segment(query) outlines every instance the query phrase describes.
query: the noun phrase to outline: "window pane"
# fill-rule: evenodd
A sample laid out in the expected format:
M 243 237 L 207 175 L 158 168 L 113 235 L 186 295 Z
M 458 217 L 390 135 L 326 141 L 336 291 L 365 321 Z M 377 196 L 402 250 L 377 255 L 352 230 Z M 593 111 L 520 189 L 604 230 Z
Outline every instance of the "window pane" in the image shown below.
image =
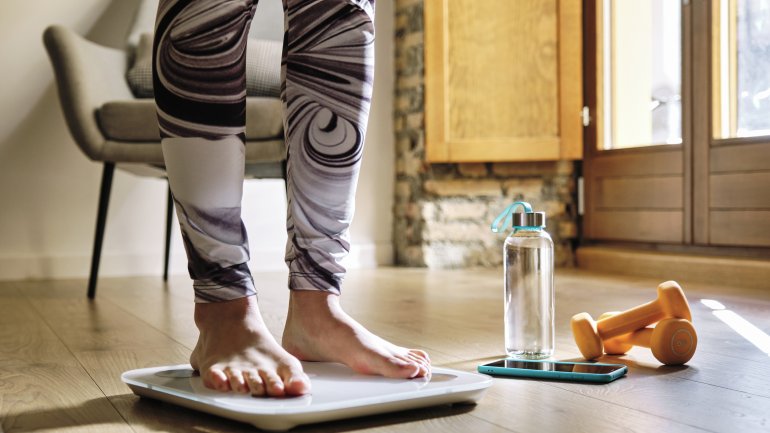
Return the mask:
M 731 138 L 764 135 L 770 135 L 770 0 L 721 0 L 714 2 L 712 15 L 716 21 L 712 44 L 714 61 L 712 75 L 714 79 L 713 103 L 714 111 L 714 137 L 719 138 Z
M 603 0 L 603 7 L 603 91 L 603 142 L 599 145 L 605 149 L 612 149 L 667 144 L 681 144 L 681 108 L 681 6 L 679 2 L 668 0 Z

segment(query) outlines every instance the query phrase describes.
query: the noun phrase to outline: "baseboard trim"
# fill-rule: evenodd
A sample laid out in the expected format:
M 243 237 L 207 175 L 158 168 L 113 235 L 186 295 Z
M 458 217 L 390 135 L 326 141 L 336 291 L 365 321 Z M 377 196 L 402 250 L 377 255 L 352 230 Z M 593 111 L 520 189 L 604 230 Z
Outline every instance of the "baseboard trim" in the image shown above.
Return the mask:
M 702 256 L 677 253 L 642 251 L 624 248 L 591 246 L 578 248 L 576 254 L 578 268 L 616 274 L 651 277 L 663 280 L 691 281 L 718 285 L 722 284 L 731 286 L 770 289 L 770 260 L 709 256 Z
M 91 255 L 36 256 L 12 256 L 0 257 L 0 281 L 7 281 L 35 279 L 87 278 L 90 270 Z M 116 254 L 104 252 L 100 265 L 100 277 L 113 277 L 162 275 L 162 266 L 163 260 L 161 252 L 146 253 Z M 348 269 L 362 269 L 393 265 L 393 248 L 391 243 L 377 243 L 353 244 L 350 253 L 343 262 Z M 286 266 L 283 260 L 284 251 L 281 247 L 261 250 L 252 249 L 249 266 L 253 272 L 285 271 Z M 187 275 L 187 260 L 180 248 L 172 248 L 172 254 L 170 258 L 170 275 Z

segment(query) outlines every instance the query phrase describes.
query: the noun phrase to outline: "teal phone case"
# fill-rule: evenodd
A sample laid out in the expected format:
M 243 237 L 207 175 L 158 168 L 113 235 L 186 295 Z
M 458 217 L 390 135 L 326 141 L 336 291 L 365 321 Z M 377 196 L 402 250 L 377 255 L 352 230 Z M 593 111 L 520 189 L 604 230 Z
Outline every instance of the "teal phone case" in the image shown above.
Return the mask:
M 607 383 L 617 379 L 626 374 L 628 370 L 627 366 L 620 364 L 588 363 L 574 362 L 542 361 L 538 361 L 520 360 L 515 361 L 539 363 L 547 362 L 555 364 L 568 364 L 623 367 L 615 371 L 603 374 L 550 371 L 497 367 L 486 365 L 479 365 L 476 370 L 481 373 L 495 375 L 519 377 L 538 378 L 556 380 L 579 381 L 601 383 Z

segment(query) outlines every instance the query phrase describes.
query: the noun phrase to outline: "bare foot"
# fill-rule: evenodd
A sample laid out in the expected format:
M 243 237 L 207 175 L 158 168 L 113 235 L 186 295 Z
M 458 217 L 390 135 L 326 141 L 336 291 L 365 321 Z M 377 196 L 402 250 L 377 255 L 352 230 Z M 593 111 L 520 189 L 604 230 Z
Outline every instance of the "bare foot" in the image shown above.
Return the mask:
M 231 301 L 215 303 L 198 303 L 195 307 L 195 322 L 200 332 L 199 340 L 190 358 L 190 362 L 193 368 L 199 371 L 205 385 L 210 388 L 221 391 L 232 391 L 260 396 L 266 395 L 271 396 L 300 395 L 310 392 L 310 381 L 303 371 L 300 362 L 281 347 L 269 332 L 260 314 L 255 295 Z
M 396 378 L 412 378 L 425 376 L 430 373 L 430 359 L 424 351 L 399 347 L 371 333 L 342 310 L 338 296 L 321 291 L 291 291 L 289 310 L 282 341 L 283 347 L 290 353 L 303 361 L 330 361 L 344 363 L 359 373 L 380 375 Z

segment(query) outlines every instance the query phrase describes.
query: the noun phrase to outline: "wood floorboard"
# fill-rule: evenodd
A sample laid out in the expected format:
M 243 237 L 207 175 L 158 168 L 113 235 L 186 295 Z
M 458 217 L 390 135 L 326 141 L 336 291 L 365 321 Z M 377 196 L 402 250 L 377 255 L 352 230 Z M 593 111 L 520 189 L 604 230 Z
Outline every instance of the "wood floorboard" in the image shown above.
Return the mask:
M 111 406 L 120 413 L 121 418 L 136 432 L 164 431 L 187 432 L 199 430 L 208 431 L 238 432 L 250 430 L 249 426 L 177 407 L 150 401 L 144 401 L 133 394 L 120 379 L 121 373 L 131 369 L 155 366 L 186 363 L 190 353 L 189 349 L 154 327 L 116 306 L 106 293 L 92 303 L 77 294 L 59 294 L 55 300 L 39 299 L 40 294 L 32 289 L 30 294 L 42 316 L 52 323 L 68 323 L 66 330 L 60 331 L 60 338 L 72 348 L 74 357 L 88 371 L 91 378 L 101 391 Z M 144 301 L 147 307 L 158 305 Z M 150 312 L 163 313 L 149 307 Z M 172 302 L 165 305 L 177 305 Z M 78 338 L 83 335 L 89 338 Z
M 83 369 L 79 366 L 65 366 L 55 363 L 31 363 L 21 368 L 17 366 L 0 367 L 0 419 L 3 432 L 57 432 L 66 431 L 99 432 L 130 432 L 131 429 Z
M 126 421 L 136 433 L 155 432 L 182 433 L 194 432 L 229 433 L 253 433 L 257 431 L 253 426 L 217 417 L 155 400 L 141 398 L 129 393 L 108 398 L 112 405 L 119 411 Z
M 688 432 L 699 432 L 704 431 L 676 420 L 670 420 L 632 408 L 583 395 L 577 396 L 556 387 L 545 385 L 540 381 L 497 378 L 495 384 L 485 397 L 484 401 L 473 411 L 473 415 L 509 427 L 515 431 L 532 432 L 536 431 L 555 432 Z
M 48 363 L 57 363 L 64 366 L 76 366 L 77 362 L 70 356 L 62 356 L 62 354 L 69 355 L 67 348 L 55 335 L 47 325 L 39 317 L 29 301 L 24 298 L 4 298 L 0 304 L 0 365 L 23 365 L 29 362 Z
M 768 414 L 770 414 L 770 399 L 759 397 L 706 384 L 684 380 L 675 377 L 659 380 L 659 374 L 655 378 L 644 380 L 617 381 L 618 387 L 595 387 L 577 386 L 571 383 L 556 383 L 552 385 L 584 396 L 588 396 L 612 404 L 627 407 L 673 422 L 682 423 L 708 431 L 719 432 L 738 431 L 743 432 L 762 431 L 768 428 Z
M 128 292 L 124 291 L 116 292 L 105 291 L 105 298 L 127 314 L 144 322 L 159 332 L 187 347 L 192 350 L 198 337 L 198 332 L 193 319 L 194 305 L 191 298 L 180 297 L 170 291 L 165 290 L 159 285 L 143 287 L 140 291 Z
M 250 426 L 134 396 L 120 380 L 120 373 L 129 369 L 186 362 L 198 335 L 192 319 L 192 293 L 187 277 L 173 277 L 167 285 L 153 277 L 102 279 L 96 302 L 86 300 L 84 280 L 0 282 L 0 426 L 4 432 L 58 431 L 213 432 L 255 431 Z M 714 299 L 764 332 L 770 334 L 770 291 L 681 282 L 690 301 L 700 348 L 687 367 L 662 367 L 646 348 L 634 348 L 624 357 L 603 357 L 601 361 L 628 364 L 629 376 L 607 385 L 495 378 L 495 384 L 477 406 L 442 407 L 299 427 L 297 432 L 436 432 L 568 431 L 581 432 L 699 432 L 770 431 L 770 357 L 718 318 L 700 299 Z M 471 371 L 478 365 L 502 357 L 502 277 L 499 270 L 430 271 L 421 269 L 381 269 L 350 272 L 342 300 L 346 310 L 375 332 L 399 344 L 428 349 L 434 364 Z M 568 327 L 571 315 L 584 310 L 596 317 L 605 311 L 622 310 L 653 299 L 658 281 L 649 278 L 599 274 L 576 270 L 562 270 L 556 278 L 556 359 L 581 359 Z M 260 288 L 260 304 L 270 331 L 279 339 L 288 303 L 285 272 L 254 274 Z
M 0 430 L 7 432 L 58 432 L 67 429 L 88 432 L 131 432 L 130 428 L 108 400 L 70 350 L 34 308 L 32 303 L 15 289 L 0 290 L 0 342 Z M 8 296 L 12 291 L 18 296 Z

